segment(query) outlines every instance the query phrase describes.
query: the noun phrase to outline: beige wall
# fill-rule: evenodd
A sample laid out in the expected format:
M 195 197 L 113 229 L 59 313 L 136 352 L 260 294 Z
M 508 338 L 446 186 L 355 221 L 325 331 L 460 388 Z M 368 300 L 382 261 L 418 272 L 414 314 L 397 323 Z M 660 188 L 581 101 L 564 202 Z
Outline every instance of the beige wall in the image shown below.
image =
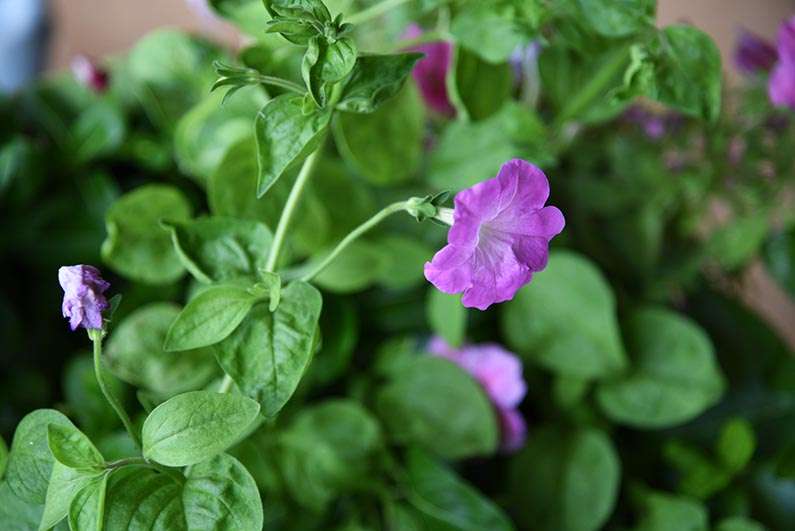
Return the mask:
M 51 0 L 56 14 L 56 33 L 53 41 L 51 65 L 56 68 L 68 64 L 70 57 L 78 53 L 85 53 L 96 56 L 123 51 L 149 30 L 161 26 L 176 26 L 186 28 L 218 31 L 218 28 L 208 28 L 206 23 L 202 23 L 187 6 L 185 0 Z M 745 27 L 773 39 L 779 22 L 795 13 L 795 0 L 658 0 L 659 19 L 663 25 L 679 21 L 688 21 L 702 28 L 714 37 L 723 52 L 725 61 L 729 60 L 736 32 L 739 27 Z M 228 28 L 221 28 L 220 33 L 230 39 Z

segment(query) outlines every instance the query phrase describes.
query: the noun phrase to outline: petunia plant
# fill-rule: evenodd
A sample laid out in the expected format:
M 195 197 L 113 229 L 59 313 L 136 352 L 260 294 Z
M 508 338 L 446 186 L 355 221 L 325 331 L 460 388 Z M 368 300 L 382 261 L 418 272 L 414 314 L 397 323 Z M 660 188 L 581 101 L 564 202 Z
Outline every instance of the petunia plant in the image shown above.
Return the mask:
M 0 293 L 0 339 L 31 347 L 30 365 L 49 363 L 69 344 L 80 350 L 66 363 L 56 398 L 49 399 L 22 370 L 0 380 L 1 429 L 19 418 L 8 446 L 0 437 L 0 529 L 352 530 L 593 531 L 598 529 L 738 531 L 787 528 L 795 514 L 787 501 L 792 477 L 792 366 L 785 325 L 747 310 L 737 284 L 763 263 L 791 294 L 792 234 L 786 191 L 793 181 L 795 128 L 786 85 L 793 71 L 792 21 L 783 22 L 776 44 L 743 32 L 735 56 L 746 87 L 736 95 L 721 85 L 721 57 L 709 36 L 689 23 L 657 28 L 654 0 L 211 0 L 190 2 L 208 27 L 231 22 L 242 35 L 235 51 L 175 30 L 157 30 L 120 58 L 76 58 L 70 71 L 0 103 L 0 215 L 13 251 L 2 255 L 17 285 Z M 20 298 L 24 319 L 5 309 Z

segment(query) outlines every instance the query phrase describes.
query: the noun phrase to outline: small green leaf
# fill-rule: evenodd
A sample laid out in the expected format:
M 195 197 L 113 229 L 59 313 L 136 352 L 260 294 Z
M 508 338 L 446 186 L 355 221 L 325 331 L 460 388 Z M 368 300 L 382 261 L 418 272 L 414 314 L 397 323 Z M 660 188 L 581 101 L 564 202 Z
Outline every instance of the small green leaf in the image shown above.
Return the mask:
M 261 0 L 209 0 L 208 4 L 217 14 L 229 21 L 249 35 L 256 37 L 260 36 L 267 16 L 263 9 L 263 4 Z
M 222 394 L 206 391 L 192 391 L 172 398 L 155 408 L 145 420 L 142 431 L 143 451 L 144 457 L 168 466 L 188 466 L 204 461 L 220 453 L 237 441 L 254 420 L 261 409 L 256 402 L 240 395 L 230 394 Z
M 359 113 L 369 113 L 373 112 L 389 99 L 399 93 L 417 61 L 421 58 L 423 54 L 413 53 L 403 53 L 390 55 L 360 55 L 342 93 L 340 101 L 337 105 L 337 109 L 344 111 Z
M 356 63 L 357 51 L 354 39 L 345 37 L 332 42 L 321 36 L 311 38 L 302 62 L 302 76 L 311 96 L 319 107 L 325 107 L 327 98 L 326 94 L 328 86 L 344 79 L 351 71 Z
M 656 0 L 577 0 L 576 4 L 579 9 L 578 21 L 580 21 L 602 36 L 613 38 L 626 37 L 654 27 Z
M 450 30 L 460 44 L 489 62 L 495 63 L 505 62 L 524 39 L 516 22 L 509 2 L 502 3 L 496 2 L 469 2 L 454 17 Z
M 318 147 L 329 122 L 331 114 L 326 111 L 316 110 L 308 114 L 303 113 L 303 97 L 295 95 L 287 94 L 278 97 L 267 103 L 257 115 L 255 122 L 255 128 L 259 168 L 259 175 L 257 187 L 257 197 L 263 196 L 284 173 L 291 166 L 299 163 Z
M 184 266 L 196 279 L 207 284 L 245 277 L 254 278 L 259 270 L 264 268 L 273 237 L 269 229 L 258 222 L 231 218 L 205 217 L 187 221 L 163 222 L 170 229 L 173 243 Z
M 192 299 L 180 313 L 171 325 L 166 336 L 164 347 L 165 351 L 178 351 L 194 349 L 215 344 L 229 336 L 246 317 L 257 299 L 248 289 L 235 285 L 220 285 L 208 288 Z
M 731 473 L 736 473 L 742 471 L 748 464 L 753 456 L 756 446 L 756 442 L 753 427 L 747 420 L 740 418 L 736 418 L 727 422 L 722 428 L 716 446 L 716 453 L 719 460 L 727 469 Z
M 742 517 L 737 516 L 724 519 L 715 527 L 715 531 L 766 531 L 765 526 L 755 521 Z
M 125 135 L 125 126 L 124 117 L 118 107 L 108 102 L 97 102 L 82 113 L 71 128 L 71 140 L 69 150 L 70 154 L 79 163 L 83 164 L 97 158 L 111 154 L 121 146 Z
M 13 492 L 24 501 L 39 504 L 45 503 L 50 476 L 54 461 L 53 457 L 48 446 L 47 434 L 49 425 L 55 424 L 68 427 L 73 427 L 71 421 L 58 411 L 47 409 L 41 409 L 32 412 L 25 416 L 17 426 L 12 443 L 5 475 L 5 480 Z
M 408 452 L 407 463 L 408 484 L 410 488 L 408 500 L 416 509 L 422 513 L 430 529 L 455 529 L 463 531 L 512 531 L 514 527 L 509 519 L 498 506 L 460 478 L 451 470 L 422 452 L 413 449 Z
M 650 492 L 645 495 L 643 502 L 643 514 L 635 531 L 708 531 L 708 513 L 702 505 L 688 498 L 674 496 L 664 493 Z
M 414 355 L 410 362 L 398 367 L 389 374 L 390 381 L 379 390 L 376 399 L 377 409 L 393 439 L 402 444 L 417 444 L 445 458 L 455 459 L 492 454 L 500 441 L 496 417 L 492 406 L 479 384 L 465 371 L 446 359 L 425 355 Z
M 101 454 L 86 435 L 73 426 L 54 424 L 49 424 L 48 429 L 48 445 L 53 456 L 57 461 L 70 468 L 77 469 L 90 469 L 104 466 L 104 460 Z
M 175 281 L 183 274 L 184 270 L 172 245 L 169 235 L 160 225 L 160 219 L 165 218 L 176 221 L 190 218 L 191 207 L 184 195 L 177 189 L 171 186 L 156 184 L 148 184 L 140 187 L 122 196 L 107 212 L 106 219 L 107 237 L 102 246 L 102 259 L 116 272 L 131 279 L 150 284 L 161 284 Z
M 70 506 L 77 494 L 86 486 L 97 480 L 104 473 L 99 471 L 89 471 L 70 468 L 57 461 L 53 466 L 46 494 L 46 499 L 39 529 L 44 530 L 50 529 L 56 525 L 68 515 Z
M 109 473 L 105 473 L 85 485 L 74 497 L 71 502 L 69 507 L 68 518 L 70 529 L 84 531 L 101 531 L 105 529 L 104 522 L 106 494 Z
M 244 394 L 257 400 L 262 405 L 262 414 L 267 417 L 275 416 L 287 402 L 294 392 L 305 372 L 313 354 L 314 340 L 322 305 L 322 297 L 315 287 L 303 282 L 295 281 L 282 290 L 279 305 L 272 313 L 267 304 L 259 304 L 254 307 L 235 332 L 214 347 L 219 364 L 235 382 Z
M 601 383 L 597 389 L 597 400 L 603 411 L 614 421 L 641 428 L 657 428 L 673 426 L 692 419 L 717 402 L 723 393 L 724 380 L 715 359 L 713 346 L 709 338 L 697 324 L 668 310 L 653 308 L 646 308 L 635 313 L 629 321 L 627 328 L 627 342 L 633 355 L 632 369 L 627 376 Z
M 458 46 L 455 50 L 453 62 L 447 82 L 450 98 L 461 119 L 470 119 L 476 121 L 487 118 L 500 110 L 505 102 L 509 100 L 514 87 L 514 74 L 511 67 L 507 62 L 495 63 L 486 62 L 474 53 Z
M 610 286 L 595 265 L 585 257 L 569 252 L 552 252 L 546 269 L 534 277 L 533 282 L 519 291 L 513 300 L 505 305 L 502 323 L 508 342 L 517 352 L 559 374 L 579 378 L 602 378 L 619 374 L 625 367 L 626 361 L 616 318 L 615 299 Z
M 331 20 L 331 15 L 325 4 L 320 0 L 264 0 L 264 4 L 271 16 L 277 16 L 292 17 L 313 21 L 327 22 Z
M 467 316 L 466 308 L 461 304 L 460 296 L 446 294 L 430 286 L 426 300 L 426 308 L 429 324 L 433 332 L 439 335 L 450 345 L 454 347 L 460 347 L 464 341 L 466 332 Z

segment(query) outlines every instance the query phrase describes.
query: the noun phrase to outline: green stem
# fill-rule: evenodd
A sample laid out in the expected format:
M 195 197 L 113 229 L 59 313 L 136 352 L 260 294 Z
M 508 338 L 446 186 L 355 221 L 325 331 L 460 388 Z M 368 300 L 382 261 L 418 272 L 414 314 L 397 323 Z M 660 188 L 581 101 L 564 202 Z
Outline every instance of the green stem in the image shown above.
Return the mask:
M 102 350 L 102 330 L 90 330 L 89 335 L 93 342 L 93 358 L 95 375 L 100 388 L 107 401 L 108 401 L 119 417 L 127 431 L 137 446 L 141 448 L 141 441 L 128 415 L 121 404 L 108 388 L 104 379 L 101 356 Z
M 265 268 L 267 272 L 274 272 L 290 223 L 294 214 L 304 188 L 310 177 L 318 160 L 322 147 L 320 147 L 309 155 L 304 163 L 286 201 L 284 209 L 279 220 Z
M 279 87 L 302 95 L 306 94 L 306 90 L 300 85 L 288 80 L 276 77 L 264 75 L 260 75 L 256 77 L 260 83 Z
M 410 1 L 411 0 L 384 0 L 379 3 L 346 17 L 346 22 L 353 24 L 361 24 L 384 14 L 390 10 Z
M 233 384 L 232 378 L 226 373 L 219 387 L 218 393 L 224 394 L 229 392 Z
M 184 484 L 186 480 L 184 475 L 178 471 L 164 466 L 141 457 L 133 457 L 131 458 L 126 458 L 106 463 L 104 468 L 113 470 L 128 466 L 138 466 L 152 469 L 162 473 L 170 477 L 179 484 Z
M 390 205 L 381 210 L 368 220 L 360 225 L 350 233 L 342 240 L 338 244 L 326 258 L 319 264 L 299 279 L 305 282 L 309 282 L 320 273 L 349 245 L 361 236 L 392 214 L 405 210 L 407 203 L 406 201 L 401 201 Z

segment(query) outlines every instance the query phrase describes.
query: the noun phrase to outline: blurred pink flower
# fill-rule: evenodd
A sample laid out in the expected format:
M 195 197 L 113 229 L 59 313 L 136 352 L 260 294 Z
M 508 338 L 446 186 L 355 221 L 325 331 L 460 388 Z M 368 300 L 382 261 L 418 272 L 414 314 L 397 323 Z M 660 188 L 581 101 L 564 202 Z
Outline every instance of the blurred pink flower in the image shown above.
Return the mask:
M 425 57 L 419 60 L 414 67 L 412 74 L 423 98 L 427 106 L 438 113 L 447 116 L 452 116 L 456 113 L 448 97 L 446 85 L 446 77 L 452 61 L 452 46 L 449 42 L 440 41 L 417 45 L 410 48 L 410 50 L 424 53 Z M 419 25 L 411 24 L 406 30 L 403 36 L 404 39 L 415 39 L 422 36 L 423 32 Z

